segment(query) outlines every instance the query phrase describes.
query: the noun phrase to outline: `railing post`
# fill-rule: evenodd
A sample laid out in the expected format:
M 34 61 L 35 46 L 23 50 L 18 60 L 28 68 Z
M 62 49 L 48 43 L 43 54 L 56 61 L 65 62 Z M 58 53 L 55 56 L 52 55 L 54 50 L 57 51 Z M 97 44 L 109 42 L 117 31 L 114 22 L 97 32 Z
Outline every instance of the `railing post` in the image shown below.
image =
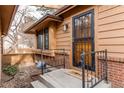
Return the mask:
M 41 73 L 43 76 L 44 72 L 44 68 L 41 64 Z M 43 54 L 41 49 L 41 62 L 43 59 Z
M 63 49 L 64 57 L 64 69 L 65 67 L 65 49 Z
M 82 88 L 85 88 L 85 52 L 83 50 L 81 54 L 81 59 L 82 71 Z
M 41 73 L 43 76 L 44 72 L 44 67 L 42 65 L 41 69 Z
M 105 49 L 105 72 L 106 76 L 105 79 L 108 84 L 108 62 L 107 53 L 107 49 Z

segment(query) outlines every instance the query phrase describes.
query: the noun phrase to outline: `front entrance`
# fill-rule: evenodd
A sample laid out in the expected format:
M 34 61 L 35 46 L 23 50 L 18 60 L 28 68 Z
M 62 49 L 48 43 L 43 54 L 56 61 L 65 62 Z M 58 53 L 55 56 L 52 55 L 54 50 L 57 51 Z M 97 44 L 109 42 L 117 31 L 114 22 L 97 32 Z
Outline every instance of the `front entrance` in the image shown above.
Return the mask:
M 94 12 L 95 11 L 92 10 L 88 11 L 79 15 L 78 15 L 74 17 L 73 18 L 73 65 L 77 67 L 81 67 L 81 55 L 82 51 L 87 52 L 95 51 L 94 50 Z M 89 55 L 85 56 L 85 63 L 86 68 L 91 69 L 95 69 L 95 59 L 94 55 Z

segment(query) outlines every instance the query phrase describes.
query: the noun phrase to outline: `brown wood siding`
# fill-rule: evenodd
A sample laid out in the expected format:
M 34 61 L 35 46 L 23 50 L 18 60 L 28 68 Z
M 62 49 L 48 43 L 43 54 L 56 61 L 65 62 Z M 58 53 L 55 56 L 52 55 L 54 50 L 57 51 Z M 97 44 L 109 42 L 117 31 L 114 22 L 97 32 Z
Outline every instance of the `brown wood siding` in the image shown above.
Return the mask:
M 62 49 L 60 48 L 64 49 L 62 48 L 70 50 L 71 46 L 72 36 L 71 26 L 72 28 L 71 23 L 72 25 L 71 20 L 72 20 L 70 16 L 69 18 L 64 19 L 64 22 L 62 24 L 58 25 L 56 35 L 56 45 L 57 49 Z M 63 27 L 64 23 L 67 23 L 68 24 L 68 28 L 67 32 L 65 32 L 63 31 Z
M 99 47 L 99 49 L 107 49 L 109 53 L 109 56 L 116 57 L 120 57 L 120 58 L 124 56 L 124 6 L 117 5 L 111 6 L 113 5 L 109 5 L 107 6 L 96 6 L 98 7 L 97 18 L 96 18 L 98 23 L 97 24 L 97 47 Z
M 64 14 L 65 17 L 63 22 L 57 26 L 56 37 L 56 48 L 58 49 L 63 48 L 67 49 L 71 51 L 72 49 L 72 17 L 73 17 L 87 11 L 93 9 L 94 7 L 95 6 L 91 7 L 93 6 L 85 6 L 81 7 L 83 6 L 79 6 L 75 8 L 70 11 L 66 14 Z M 63 31 L 63 27 L 64 23 L 68 24 L 68 28 L 67 32 L 65 32 Z M 90 8 L 87 8 L 88 7 Z
M 56 48 L 59 49 L 63 48 L 68 49 L 72 51 L 72 17 L 76 15 L 80 14 L 89 10 L 94 9 L 94 32 L 95 32 L 94 36 L 95 46 L 95 50 L 100 50 L 107 49 L 109 53 L 108 52 L 108 56 L 114 57 L 118 57 L 120 58 L 124 56 L 124 48 L 123 50 L 124 44 L 124 6 L 116 5 L 105 5 L 101 6 L 94 6 L 88 7 L 84 9 L 80 5 L 80 9 L 77 8 L 73 10 L 74 11 L 70 13 L 72 14 L 67 15 L 65 14 L 66 16 L 61 24 L 57 25 L 57 30 L 55 34 L 56 34 Z M 66 32 L 63 31 L 63 27 L 64 23 L 67 23 L 69 26 L 68 31 Z M 75 11 L 75 10 L 81 10 L 76 12 Z M 71 54 L 70 56 L 72 56 Z
M 97 6 L 85 6 L 81 7 L 83 6 L 79 6 L 75 8 L 63 15 L 65 17 L 63 22 L 62 23 L 57 25 L 56 38 L 56 48 L 59 49 L 64 49 L 62 48 L 69 50 L 69 62 L 71 67 L 76 69 L 78 68 L 73 67 L 72 64 L 72 59 L 73 61 L 72 56 L 72 37 L 73 39 L 72 32 L 73 32 L 72 29 L 72 17 L 73 17 L 89 10 L 93 9 L 93 8 Z M 65 32 L 63 31 L 63 27 L 64 23 L 68 24 L 68 28 L 67 32 Z M 87 8 L 88 7 L 90 8 Z

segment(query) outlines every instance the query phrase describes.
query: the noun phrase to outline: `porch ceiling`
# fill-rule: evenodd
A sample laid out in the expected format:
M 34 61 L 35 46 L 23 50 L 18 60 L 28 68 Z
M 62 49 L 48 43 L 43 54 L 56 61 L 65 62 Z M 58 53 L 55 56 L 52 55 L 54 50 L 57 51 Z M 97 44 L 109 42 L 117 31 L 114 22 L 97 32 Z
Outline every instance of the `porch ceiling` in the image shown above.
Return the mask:
M 35 32 L 38 31 L 48 26 L 50 22 L 62 22 L 62 18 L 52 15 L 49 15 L 49 14 L 45 16 L 39 20 L 34 24 L 24 31 L 26 33 L 33 34 L 37 33 Z
M 1 23 L 1 27 L 2 35 L 5 35 L 8 31 L 10 25 L 13 19 L 16 12 L 18 6 L 12 5 L 0 5 L 0 15 Z

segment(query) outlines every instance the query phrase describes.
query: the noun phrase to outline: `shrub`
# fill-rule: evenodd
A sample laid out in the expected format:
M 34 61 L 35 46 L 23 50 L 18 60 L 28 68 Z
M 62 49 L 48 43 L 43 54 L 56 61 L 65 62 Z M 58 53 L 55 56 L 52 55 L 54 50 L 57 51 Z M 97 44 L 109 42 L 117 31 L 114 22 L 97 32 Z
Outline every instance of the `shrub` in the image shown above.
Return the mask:
M 17 72 L 17 67 L 15 66 L 8 65 L 7 67 L 3 68 L 3 72 L 8 75 L 14 76 Z

